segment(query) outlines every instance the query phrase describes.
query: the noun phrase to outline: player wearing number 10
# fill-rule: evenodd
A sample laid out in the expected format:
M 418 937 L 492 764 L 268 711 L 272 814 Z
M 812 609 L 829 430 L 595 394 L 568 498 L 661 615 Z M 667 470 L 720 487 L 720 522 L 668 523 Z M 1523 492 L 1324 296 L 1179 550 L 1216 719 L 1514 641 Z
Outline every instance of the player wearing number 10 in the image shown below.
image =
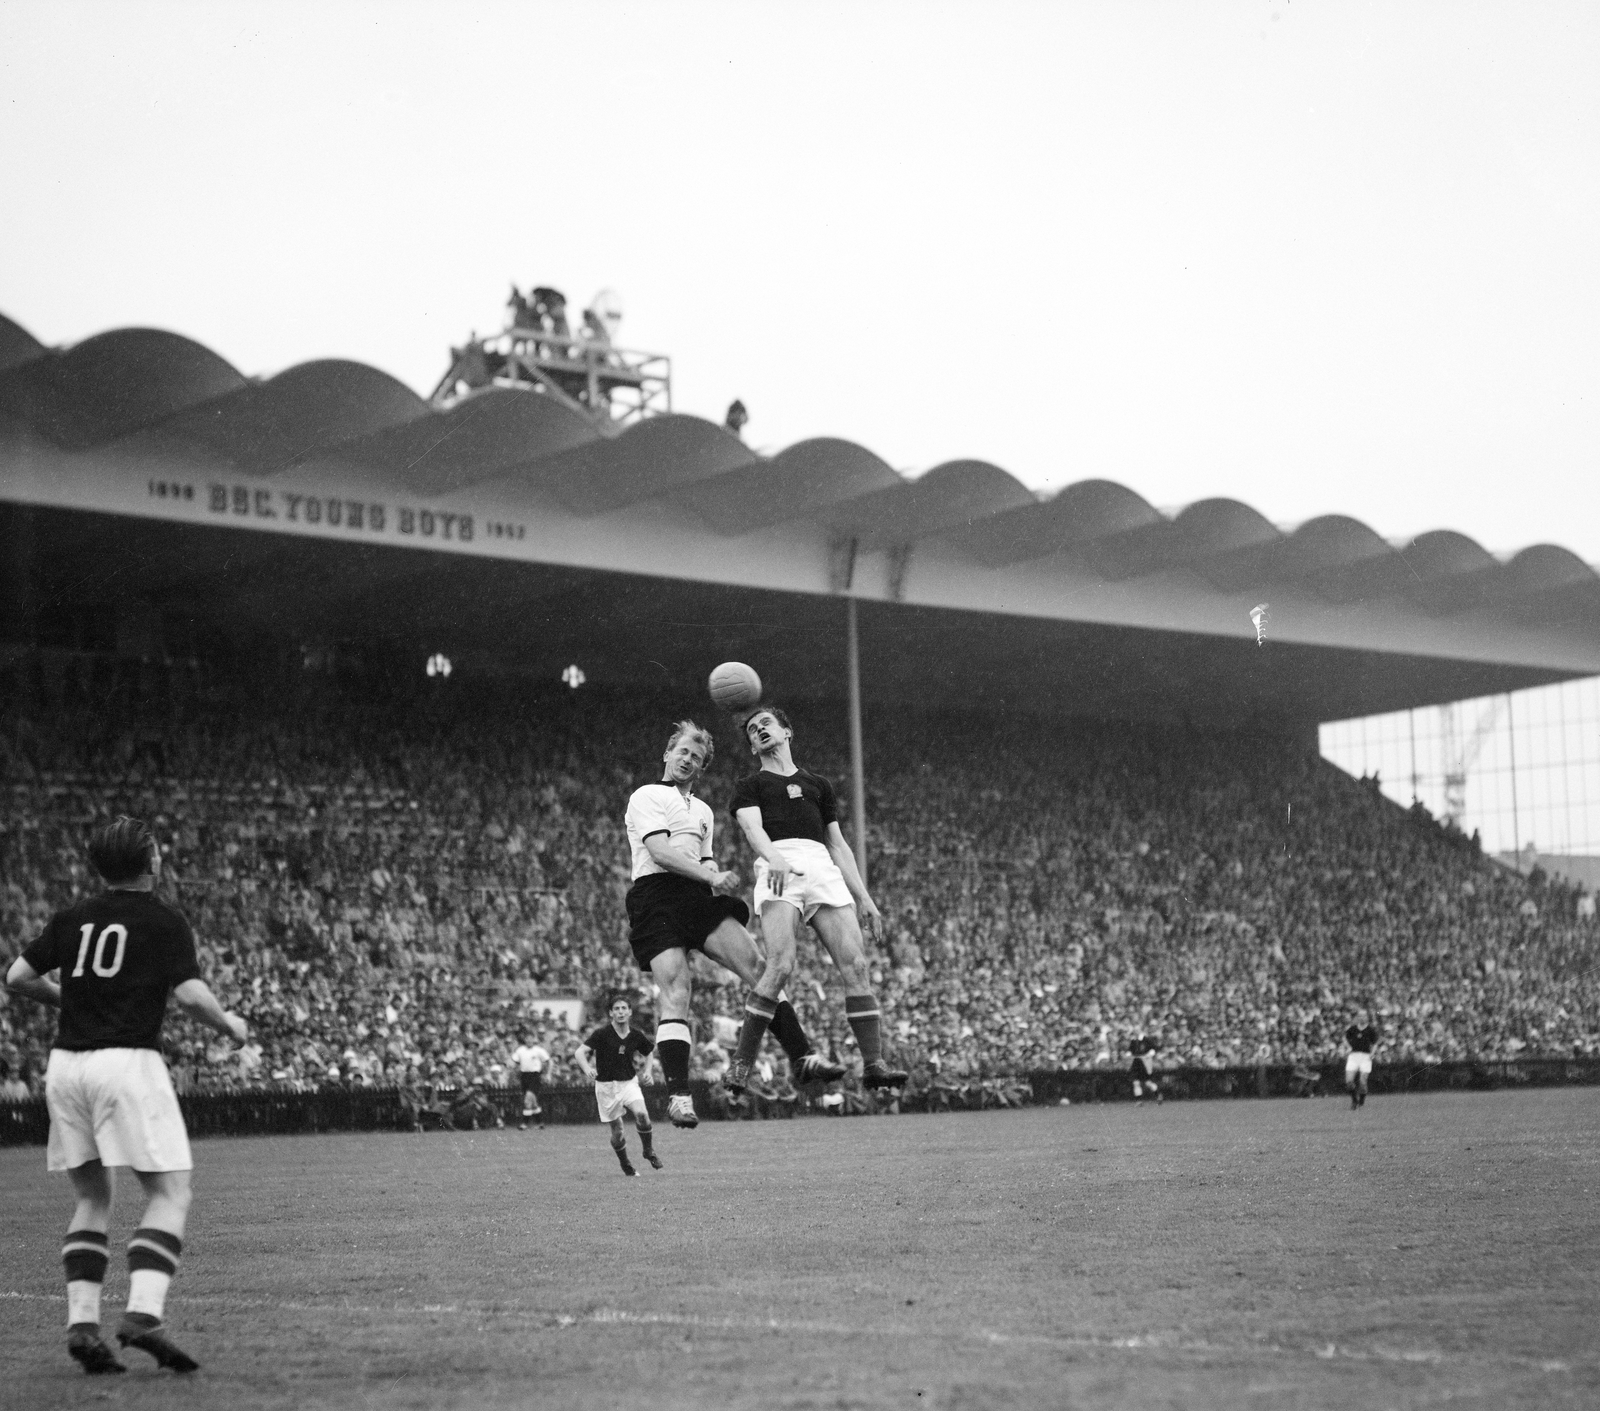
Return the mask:
M 175 1372 L 192 1372 L 199 1365 L 169 1341 L 162 1320 L 166 1290 L 178 1266 L 190 1197 L 191 1156 L 185 1125 L 159 1046 L 169 991 L 188 1014 L 239 1043 L 248 1036 L 244 1020 L 223 1010 L 200 976 L 193 933 L 185 919 L 154 894 L 162 859 L 147 824 L 125 816 L 96 830 L 89 846 L 89 858 L 108 886 L 105 892 L 58 913 L 8 970 L 7 984 L 14 991 L 60 1009 L 60 1020 L 45 1079 L 50 1122 L 47 1169 L 68 1172 L 76 1200 L 63 1249 L 68 1295 L 69 1354 L 91 1374 L 126 1370 L 100 1336 L 100 1294 L 108 1259 L 107 1235 L 113 1200 L 112 1167 L 131 1166 L 148 1200 L 128 1248 L 129 1296 L 116 1336 L 121 1345 L 138 1347 Z

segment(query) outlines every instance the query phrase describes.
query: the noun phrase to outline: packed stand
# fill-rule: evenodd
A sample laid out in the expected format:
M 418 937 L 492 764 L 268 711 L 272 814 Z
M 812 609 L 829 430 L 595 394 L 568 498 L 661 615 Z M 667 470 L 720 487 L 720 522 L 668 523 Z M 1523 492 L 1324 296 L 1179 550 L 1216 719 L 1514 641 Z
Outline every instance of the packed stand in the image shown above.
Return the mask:
M 0 939 L 14 956 L 75 893 L 93 885 L 82 850 L 89 823 L 120 811 L 150 818 L 164 844 L 164 891 L 191 919 L 217 996 L 251 1022 L 253 1042 L 232 1054 L 177 1024 L 169 1057 L 180 1087 L 403 1086 L 425 1110 L 438 1093 L 509 1082 L 508 1054 L 527 1035 L 552 1051 L 554 1084 L 576 1080 L 562 1001 L 644 984 L 628 952 L 622 899 L 630 878 L 622 814 L 631 788 L 657 777 L 671 719 L 689 712 L 717 729 L 720 753 L 701 791 L 718 810 L 718 853 L 749 877 L 751 860 L 725 810 L 735 778 L 754 766 L 732 726 L 689 697 L 535 687 L 520 681 L 397 682 L 288 669 L 140 668 L 87 659 L 57 678 L 15 663 L 0 728 Z M 1600 1054 L 1600 972 L 1592 962 L 1597 932 L 1569 889 L 1508 873 L 1464 840 L 1282 740 L 1115 724 L 896 714 L 893 731 L 868 732 L 869 883 L 888 923 L 873 979 L 914 1101 L 1023 1101 L 1028 1070 L 1123 1065 L 1131 1035 L 1157 1036 L 1164 1064 L 1318 1063 L 1339 1055 L 1352 1008 L 1371 1007 L 1384 1039 L 1379 1061 Z M 805 948 L 791 995 L 813 1036 L 847 1060 L 854 1056 L 835 979 L 820 947 Z M 0 1012 L 0 1057 L 13 1090 L 38 1091 L 54 1016 L 15 999 Z M 743 996 L 724 972 L 696 958 L 697 1071 L 715 1079 Z M 797 703 L 797 757 L 843 783 L 842 710 Z M 781 1060 L 756 1099 L 768 1113 L 790 1111 Z M 823 1104 L 830 1111 L 867 1101 L 848 1079 Z

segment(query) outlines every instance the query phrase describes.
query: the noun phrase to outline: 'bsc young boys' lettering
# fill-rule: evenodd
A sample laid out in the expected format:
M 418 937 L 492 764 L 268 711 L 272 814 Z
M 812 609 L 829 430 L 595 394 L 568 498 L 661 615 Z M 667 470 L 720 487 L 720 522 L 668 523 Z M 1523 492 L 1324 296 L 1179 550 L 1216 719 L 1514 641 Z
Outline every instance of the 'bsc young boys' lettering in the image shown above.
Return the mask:
M 249 486 L 212 483 L 209 487 L 209 509 L 214 513 L 244 516 L 373 533 L 395 532 L 402 535 L 456 542 L 473 542 L 477 532 L 473 514 L 402 507 L 391 509 L 384 504 Z M 524 537 L 526 527 L 496 525 L 496 537 Z

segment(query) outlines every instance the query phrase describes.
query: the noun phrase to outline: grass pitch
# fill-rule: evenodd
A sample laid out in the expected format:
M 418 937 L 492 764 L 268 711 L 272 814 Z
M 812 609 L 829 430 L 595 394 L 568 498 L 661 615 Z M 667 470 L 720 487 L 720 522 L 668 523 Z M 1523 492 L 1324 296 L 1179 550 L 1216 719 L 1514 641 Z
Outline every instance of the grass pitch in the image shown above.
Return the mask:
M 465 1134 L 294 1137 L 200 1141 L 188 1250 L 168 1308 L 175 1339 L 204 1364 L 199 1375 L 179 1381 L 133 1352 L 127 1377 L 87 1379 L 65 1356 L 59 1245 L 70 1203 L 64 1180 L 44 1175 L 42 1149 L 0 1151 L 6 1201 L 0 1224 L 7 1374 L 0 1403 L 20 1407 L 300 1407 L 1001 1408 L 1596 1407 L 1600 1395 L 1600 1092 L 1572 1090 L 1376 1098 L 1358 1113 L 1337 1099 L 1116 1105 L 937 1116 L 704 1125 L 692 1134 L 657 1127 L 667 1170 L 623 1179 L 599 1126 Z M 127 1286 L 120 1256 L 108 1281 L 104 1323 L 112 1326 Z M 112 1248 L 132 1230 L 138 1191 L 121 1189 Z

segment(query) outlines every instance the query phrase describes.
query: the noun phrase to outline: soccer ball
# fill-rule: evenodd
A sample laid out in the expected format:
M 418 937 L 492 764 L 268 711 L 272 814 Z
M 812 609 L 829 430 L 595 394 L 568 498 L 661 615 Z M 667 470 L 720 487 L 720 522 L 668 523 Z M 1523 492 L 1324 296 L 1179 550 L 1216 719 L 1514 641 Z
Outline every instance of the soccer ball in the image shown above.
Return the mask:
M 709 693 L 714 703 L 722 709 L 731 712 L 752 707 L 761 700 L 762 686 L 759 676 L 750 666 L 739 662 L 727 662 L 718 666 L 711 672 L 708 683 Z

